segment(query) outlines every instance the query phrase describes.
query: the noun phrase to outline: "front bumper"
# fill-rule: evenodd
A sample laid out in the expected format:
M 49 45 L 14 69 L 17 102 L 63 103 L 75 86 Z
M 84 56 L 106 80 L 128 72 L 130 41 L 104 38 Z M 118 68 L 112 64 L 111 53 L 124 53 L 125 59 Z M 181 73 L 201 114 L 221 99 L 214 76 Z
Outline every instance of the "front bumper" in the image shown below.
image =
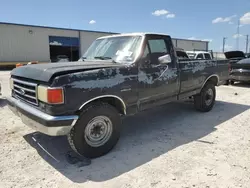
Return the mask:
M 56 136 L 67 135 L 70 131 L 73 125 L 74 125 L 78 118 L 79 117 L 75 115 L 67 116 L 52 116 L 45 113 L 21 101 L 12 97 L 8 97 L 7 100 L 8 105 L 12 112 L 16 115 L 20 117 L 24 124 L 25 124 L 35 130 L 50 136 Z

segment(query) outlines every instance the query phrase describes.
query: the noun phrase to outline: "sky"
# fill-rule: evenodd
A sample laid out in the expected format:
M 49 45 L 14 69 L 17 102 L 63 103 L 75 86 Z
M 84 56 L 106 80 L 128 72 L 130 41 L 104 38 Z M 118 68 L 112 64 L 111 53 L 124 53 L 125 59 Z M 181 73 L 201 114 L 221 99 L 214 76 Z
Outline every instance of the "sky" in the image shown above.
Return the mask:
M 24 24 L 47 26 L 76 29 L 91 30 L 114 32 L 124 33 L 131 32 L 151 32 L 164 33 L 176 38 L 194 39 L 205 40 L 210 40 L 209 48 L 216 51 L 222 51 L 223 37 L 226 37 L 225 50 L 232 50 L 237 49 L 237 37 L 239 40 L 239 49 L 245 51 L 246 47 L 246 35 L 250 33 L 250 0 L 211 0 L 207 1 L 195 0 L 184 1 L 186 0 L 139 0 L 127 0 L 123 1 L 107 0 L 92 0 L 88 1 L 84 0 L 42 0 L 38 1 L 30 0 L 0 0 L 1 13 L 0 14 L 0 22 L 6 22 Z M 239 21 L 240 23 L 240 34 L 237 36 L 237 27 Z

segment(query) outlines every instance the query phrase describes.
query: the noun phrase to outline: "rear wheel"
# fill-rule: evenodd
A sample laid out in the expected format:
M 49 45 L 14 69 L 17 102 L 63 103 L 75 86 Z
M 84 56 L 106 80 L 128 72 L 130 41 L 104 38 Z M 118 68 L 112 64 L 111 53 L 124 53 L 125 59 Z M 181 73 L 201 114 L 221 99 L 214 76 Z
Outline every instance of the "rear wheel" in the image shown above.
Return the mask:
M 107 153 L 115 146 L 119 139 L 120 133 L 120 127 L 121 121 L 120 116 L 116 109 L 112 106 L 108 104 L 94 104 L 86 109 L 81 115 L 75 126 L 72 129 L 68 137 L 69 142 L 73 150 L 82 155 L 89 158 L 94 158 L 99 157 Z
M 216 94 L 215 85 L 213 83 L 209 82 L 208 82 L 202 89 L 199 95 L 195 95 L 194 98 L 194 105 L 196 109 L 197 110 L 202 112 L 206 112 L 210 111 L 213 107 L 215 102 Z

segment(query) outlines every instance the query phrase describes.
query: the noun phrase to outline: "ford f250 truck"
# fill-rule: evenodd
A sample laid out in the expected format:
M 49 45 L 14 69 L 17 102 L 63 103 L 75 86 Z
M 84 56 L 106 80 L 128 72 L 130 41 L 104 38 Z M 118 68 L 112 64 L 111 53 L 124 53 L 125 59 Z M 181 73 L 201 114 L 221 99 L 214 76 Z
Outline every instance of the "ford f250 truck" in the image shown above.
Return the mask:
M 170 36 L 160 34 L 138 33 L 107 36 L 99 38 L 93 42 L 82 58 L 77 62 L 39 64 L 25 66 L 14 69 L 11 73 L 10 83 L 13 95 L 7 100 L 11 110 L 20 117 L 25 124 L 40 132 L 53 136 L 66 135 L 72 148 L 79 154 L 91 158 L 102 156 L 111 150 L 116 144 L 119 138 L 122 116 L 129 115 L 160 105 L 190 97 L 194 97 L 194 107 L 201 112 L 208 112 L 213 108 L 216 95 L 215 86 L 223 84 L 228 78 L 228 60 L 219 61 L 213 60 L 192 60 L 186 59 L 182 61 L 178 59 Z

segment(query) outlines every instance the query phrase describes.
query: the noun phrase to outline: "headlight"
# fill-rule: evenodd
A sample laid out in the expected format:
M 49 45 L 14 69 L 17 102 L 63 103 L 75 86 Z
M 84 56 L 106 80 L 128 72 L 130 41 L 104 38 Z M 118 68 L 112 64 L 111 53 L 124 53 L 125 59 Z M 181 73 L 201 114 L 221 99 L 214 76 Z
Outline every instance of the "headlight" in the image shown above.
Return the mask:
M 9 79 L 10 89 L 14 89 L 14 82 L 12 78 Z
M 38 87 L 38 98 L 39 100 L 49 104 L 63 104 L 64 102 L 64 91 L 62 87 L 52 88 L 40 85 Z

